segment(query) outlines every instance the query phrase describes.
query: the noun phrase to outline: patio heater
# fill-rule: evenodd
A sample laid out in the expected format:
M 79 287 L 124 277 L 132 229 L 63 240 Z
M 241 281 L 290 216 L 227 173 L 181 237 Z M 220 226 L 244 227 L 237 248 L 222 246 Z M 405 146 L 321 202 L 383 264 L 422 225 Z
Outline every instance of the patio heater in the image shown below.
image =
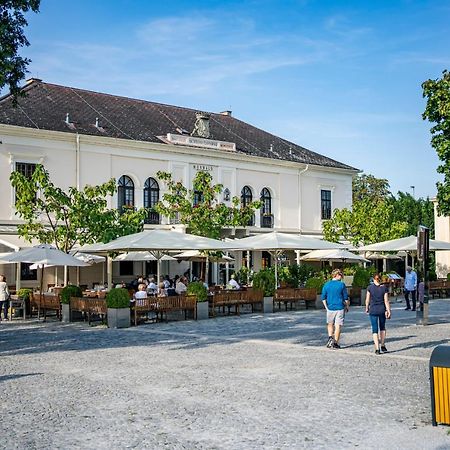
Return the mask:
M 416 321 L 416 325 L 428 325 L 429 309 L 429 233 L 429 229 L 421 224 L 418 228 L 417 239 L 417 254 L 418 264 L 420 268 L 420 272 L 422 276 L 418 279 L 417 294 Z

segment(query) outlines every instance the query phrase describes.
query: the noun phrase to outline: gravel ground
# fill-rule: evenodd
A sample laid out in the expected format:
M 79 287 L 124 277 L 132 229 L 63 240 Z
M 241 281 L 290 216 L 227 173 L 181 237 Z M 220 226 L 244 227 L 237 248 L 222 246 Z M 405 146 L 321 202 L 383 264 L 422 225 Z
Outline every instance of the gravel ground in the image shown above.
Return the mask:
M 428 360 L 435 345 L 449 344 L 450 300 L 434 300 L 430 305 L 430 327 L 416 326 L 414 313 L 403 310 L 403 304 L 394 305 L 393 319 L 388 322 L 388 354 L 376 356 L 373 351 L 368 320 L 361 307 L 353 307 L 347 318 L 340 351 L 326 349 L 325 313 L 317 310 L 279 312 L 269 315 L 249 314 L 198 321 L 183 321 L 145 325 L 124 330 L 111 330 L 101 326 L 90 327 L 84 324 L 62 324 L 57 321 L 0 323 L 0 379 L 1 387 L 0 414 L 4 430 L 0 439 L 0 449 L 123 449 L 127 448 L 184 449 L 279 449 L 283 448 L 450 449 L 449 427 L 431 427 Z

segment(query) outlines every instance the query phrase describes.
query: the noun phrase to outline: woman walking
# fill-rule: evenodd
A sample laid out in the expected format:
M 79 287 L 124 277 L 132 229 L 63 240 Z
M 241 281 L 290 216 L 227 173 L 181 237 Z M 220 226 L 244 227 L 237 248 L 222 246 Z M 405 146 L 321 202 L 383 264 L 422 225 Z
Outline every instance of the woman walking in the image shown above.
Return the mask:
M 385 325 L 386 319 L 390 319 L 391 315 L 390 305 L 388 295 L 388 291 L 385 285 L 381 284 L 381 278 L 378 273 L 373 276 L 374 283 L 368 286 L 366 297 L 366 311 L 369 315 L 371 323 L 374 343 L 375 347 L 375 354 L 379 355 L 382 351 L 384 353 L 388 351 L 385 345 L 386 332 Z
M 9 293 L 8 286 L 6 282 L 6 278 L 4 275 L 0 275 L 0 322 L 1 320 L 1 311 L 3 308 L 4 312 L 4 318 L 6 321 L 8 317 L 9 297 Z

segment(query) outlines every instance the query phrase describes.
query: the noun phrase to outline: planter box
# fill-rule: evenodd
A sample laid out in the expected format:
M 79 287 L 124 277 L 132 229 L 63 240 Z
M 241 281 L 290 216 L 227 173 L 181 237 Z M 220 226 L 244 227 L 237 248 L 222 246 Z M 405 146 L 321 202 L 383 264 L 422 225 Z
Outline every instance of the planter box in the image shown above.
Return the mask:
M 264 297 L 263 300 L 263 313 L 273 313 L 274 308 L 273 307 L 273 297 Z
M 367 289 L 361 289 L 361 301 L 360 305 L 363 306 L 365 306 L 365 301 L 366 297 Z
M 197 311 L 196 309 L 196 314 L 197 320 L 204 320 L 209 318 L 209 304 L 208 300 L 203 302 L 197 302 L 196 305 Z
M 352 275 L 344 275 L 343 280 L 342 280 L 345 284 L 347 287 L 351 287 L 353 283 L 354 276 Z
M 63 304 L 65 303 L 61 304 L 62 312 L 62 322 L 63 322 L 67 323 L 71 321 L 71 317 L 70 304 Z
M 126 328 L 130 327 L 130 308 L 108 308 L 107 313 L 107 320 L 109 328 Z
M 324 306 L 322 300 L 321 294 L 317 294 L 316 299 L 315 305 L 316 309 L 324 309 Z

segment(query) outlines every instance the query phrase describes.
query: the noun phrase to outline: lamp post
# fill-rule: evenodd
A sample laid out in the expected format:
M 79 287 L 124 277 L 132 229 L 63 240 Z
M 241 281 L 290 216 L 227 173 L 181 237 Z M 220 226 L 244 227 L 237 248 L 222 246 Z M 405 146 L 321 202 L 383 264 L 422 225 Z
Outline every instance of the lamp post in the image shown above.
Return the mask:
M 417 257 L 421 274 L 420 279 L 418 279 L 416 295 L 417 302 L 416 311 L 416 325 L 428 325 L 429 305 L 429 288 L 428 284 L 429 278 L 429 229 L 419 224 L 417 236 Z
M 412 195 L 415 200 L 415 187 L 416 186 L 412 185 L 410 187 L 412 190 Z

